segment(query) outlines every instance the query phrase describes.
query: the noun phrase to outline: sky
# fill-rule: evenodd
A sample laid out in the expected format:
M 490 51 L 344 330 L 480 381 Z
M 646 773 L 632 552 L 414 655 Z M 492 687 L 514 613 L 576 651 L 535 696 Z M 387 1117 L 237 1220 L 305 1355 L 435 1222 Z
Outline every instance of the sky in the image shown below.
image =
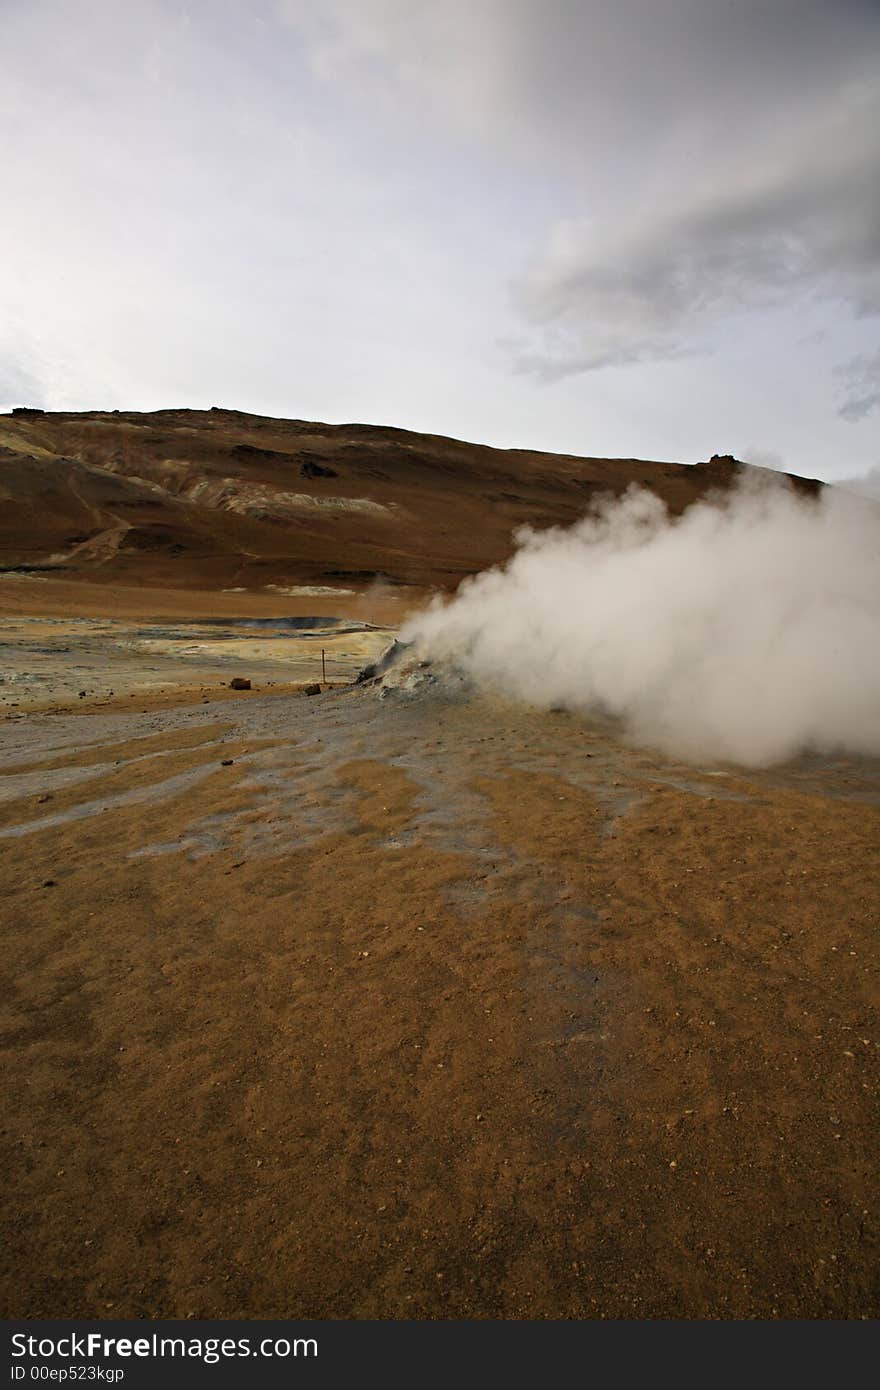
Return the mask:
M 717 452 L 831 481 L 880 475 L 880 0 L 310 0 L 0 0 L 2 185 L 0 224 L 0 411 L 23 403 L 58 410 L 221 406 L 299 419 L 385 423 L 492 444 L 598 456 L 697 461 Z

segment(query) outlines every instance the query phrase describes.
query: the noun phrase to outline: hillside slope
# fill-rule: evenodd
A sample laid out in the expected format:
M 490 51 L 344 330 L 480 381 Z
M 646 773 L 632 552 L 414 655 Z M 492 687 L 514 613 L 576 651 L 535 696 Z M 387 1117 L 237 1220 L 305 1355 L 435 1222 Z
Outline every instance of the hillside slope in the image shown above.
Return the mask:
M 627 459 L 602 459 L 498 449 L 383 426 L 323 424 L 256 416 L 230 410 L 133 412 L 46 413 L 21 409 L 0 418 L 0 568 L 93 582 L 195 590 L 263 589 L 267 586 L 348 584 L 358 589 L 379 577 L 393 585 L 453 589 L 464 576 L 504 559 L 512 548 L 511 534 L 524 523 L 540 527 L 575 522 L 596 492 L 621 493 L 632 481 L 650 486 L 676 513 L 712 488 L 727 485 L 741 465 L 719 458 L 698 467 Z

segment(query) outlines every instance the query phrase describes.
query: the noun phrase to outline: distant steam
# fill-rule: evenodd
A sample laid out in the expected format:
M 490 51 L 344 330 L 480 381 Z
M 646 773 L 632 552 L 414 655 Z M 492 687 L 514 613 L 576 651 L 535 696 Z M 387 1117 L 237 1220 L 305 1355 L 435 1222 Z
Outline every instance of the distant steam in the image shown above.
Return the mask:
M 479 683 L 537 705 L 620 715 L 632 737 L 683 758 L 730 760 L 749 766 L 769 765 L 805 750 L 880 753 L 880 508 L 829 487 L 816 499 L 798 496 L 784 481 L 749 473 L 735 490 L 692 504 L 680 518 L 671 518 L 658 497 L 633 487 L 621 499 L 605 499 L 572 528 L 518 532 L 516 553 L 506 565 L 466 581 L 451 602 L 437 602 L 408 623 L 401 635 L 430 657 L 452 659 Z

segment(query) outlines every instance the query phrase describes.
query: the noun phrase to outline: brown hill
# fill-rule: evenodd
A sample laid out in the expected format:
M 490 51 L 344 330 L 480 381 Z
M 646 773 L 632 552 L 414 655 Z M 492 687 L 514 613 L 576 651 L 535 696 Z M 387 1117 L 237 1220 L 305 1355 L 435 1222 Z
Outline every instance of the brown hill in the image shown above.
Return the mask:
M 569 524 L 581 516 L 591 496 L 604 491 L 620 493 L 633 481 L 648 485 L 677 512 L 714 487 L 727 486 L 742 466 L 727 455 L 696 467 L 668 462 L 587 458 L 488 447 L 383 426 L 322 424 L 257 416 L 231 410 L 58 413 L 21 409 L 0 417 L 0 570 L 94 583 L 181 590 L 265 589 L 269 585 L 347 585 L 360 590 L 377 578 L 408 589 L 454 588 L 463 577 L 508 556 L 518 526 Z

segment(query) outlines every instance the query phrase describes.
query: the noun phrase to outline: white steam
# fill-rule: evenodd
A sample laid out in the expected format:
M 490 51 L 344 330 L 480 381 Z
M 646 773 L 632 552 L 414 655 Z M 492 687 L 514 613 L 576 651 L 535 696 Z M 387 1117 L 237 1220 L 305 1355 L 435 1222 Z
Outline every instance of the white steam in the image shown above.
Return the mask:
M 452 659 L 477 682 L 539 706 L 622 716 L 632 737 L 684 758 L 729 760 L 750 766 L 769 765 L 806 749 L 880 754 L 880 511 L 872 504 L 827 487 L 817 499 L 800 497 L 783 481 L 748 473 L 736 489 L 693 504 L 676 519 L 652 493 L 632 487 L 621 499 L 606 499 L 572 528 L 518 532 L 516 553 L 508 563 L 465 582 L 455 597 L 412 618 L 401 633 L 427 657 Z

